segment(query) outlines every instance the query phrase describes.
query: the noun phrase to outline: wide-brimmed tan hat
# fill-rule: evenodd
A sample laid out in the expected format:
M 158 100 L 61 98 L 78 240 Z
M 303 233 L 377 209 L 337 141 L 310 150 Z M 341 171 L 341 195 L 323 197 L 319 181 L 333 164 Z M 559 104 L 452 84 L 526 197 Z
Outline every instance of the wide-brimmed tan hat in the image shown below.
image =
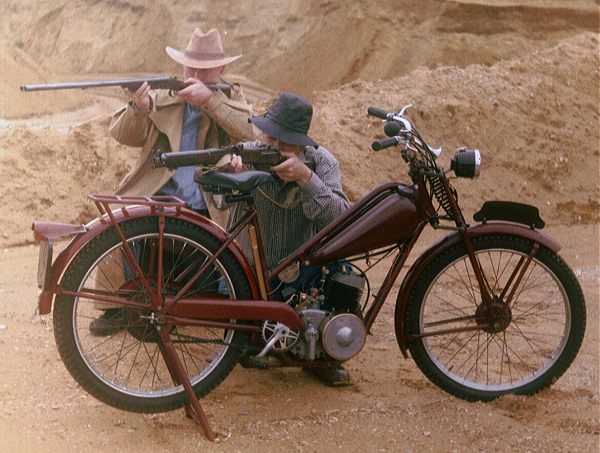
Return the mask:
M 203 69 L 208 69 L 226 65 L 240 58 L 242 55 L 230 57 L 225 56 L 219 31 L 215 28 L 211 29 L 206 33 L 202 33 L 200 29 L 196 27 L 187 46 L 183 52 L 166 46 L 166 51 L 171 58 L 182 65 L 189 67 Z

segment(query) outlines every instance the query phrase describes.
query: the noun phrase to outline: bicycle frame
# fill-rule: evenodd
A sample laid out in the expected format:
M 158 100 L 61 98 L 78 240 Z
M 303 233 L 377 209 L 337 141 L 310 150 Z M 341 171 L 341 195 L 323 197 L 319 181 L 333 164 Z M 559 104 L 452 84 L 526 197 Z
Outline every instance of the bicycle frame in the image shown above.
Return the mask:
M 40 249 L 40 284 L 42 289 L 38 304 L 40 314 L 50 313 L 54 295 L 62 294 L 86 298 L 100 302 L 116 303 L 133 308 L 149 308 L 143 304 L 94 292 L 76 293 L 64 291 L 58 285 L 59 278 L 78 251 L 90 240 L 108 228 L 113 227 L 123 243 L 124 257 L 149 295 L 154 309 L 168 320 L 179 325 L 224 326 L 223 319 L 235 319 L 252 321 L 267 320 L 279 321 L 295 329 L 302 329 L 305 325 L 296 312 L 285 304 L 268 300 L 272 282 L 280 272 L 296 262 L 300 265 L 315 265 L 356 255 L 365 255 L 371 251 L 391 244 L 397 246 L 399 251 L 376 296 L 364 317 L 365 327 L 370 330 L 400 272 L 425 226 L 435 213 L 424 178 L 416 178 L 414 186 L 392 183 L 383 184 L 373 190 L 346 212 L 271 270 L 267 269 L 257 213 L 251 201 L 248 210 L 228 234 L 214 223 L 185 208 L 185 203 L 173 197 L 129 197 L 98 195 L 90 195 L 102 215 L 86 226 L 50 223 L 34 223 L 35 236 L 47 246 Z M 157 217 L 161 238 L 166 217 L 177 217 L 199 225 L 220 241 L 222 245 L 177 295 L 161 298 L 160 278 L 157 289 L 153 289 L 134 258 L 119 225 L 123 220 L 148 216 Z M 556 242 L 536 230 L 514 223 L 496 222 L 467 226 L 455 198 L 450 197 L 457 232 L 431 247 L 413 265 L 403 283 L 397 302 L 397 321 L 407 303 L 406 297 L 420 270 L 436 255 L 458 241 L 464 242 L 478 280 L 483 301 L 490 301 L 485 279 L 480 270 L 471 245 L 471 237 L 492 232 L 502 232 L 527 237 L 556 251 L 561 248 Z M 198 299 L 181 297 L 186 291 L 225 250 L 229 250 L 241 265 L 251 287 L 253 300 Z M 52 238 L 79 233 L 50 267 Z M 247 226 L 249 230 L 250 247 L 253 251 L 254 271 L 235 240 Z M 258 332 L 258 327 L 249 325 L 227 324 L 228 328 Z M 399 333 L 401 351 L 406 355 L 405 339 L 401 324 L 397 322 Z M 161 270 L 162 252 L 160 246 L 157 254 L 158 266 Z M 125 206 L 115 211 L 110 210 L 111 203 Z M 387 228 L 374 234 L 382 225 Z M 375 216 L 379 218 L 377 223 L 370 219 Z
M 370 330 L 414 246 L 428 222 L 438 218 L 422 175 L 413 178 L 413 186 L 390 182 L 379 186 L 271 270 L 267 268 L 257 212 L 249 193 L 236 197 L 248 202 L 248 209 L 228 234 L 214 223 L 185 208 L 185 203 L 173 197 L 127 197 L 100 195 L 90 195 L 102 215 L 85 226 L 50 223 L 34 223 L 35 237 L 46 245 L 40 248 L 40 282 L 42 289 L 39 301 L 40 314 L 49 313 L 55 295 L 71 296 L 145 310 L 148 305 L 91 289 L 68 291 L 60 287 L 59 280 L 72 259 L 85 244 L 107 229 L 114 228 L 122 246 L 123 258 L 147 294 L 151 304 L 151 321 L 158 326 L 160 348 L 174 382 L 183 386 L 188 397 L 187 413 L 201 426 L 207 439 L 214 440 L 216 435 L 210 426 L 168 335 L 175 326 L 204 326 L 260 333 L 262 321 L 276 321 L 301 332 L 306 325 L 295 309 L 284 303 L 269 300 L 273 280 L 289 266 L 323 265 L 328 262 L 355 257 L 368 257 L 371 252 L 386 247 L 399 250 L 378 292 L 364 313 L 363 320 L 366 330 Z M 447 329 L 416 335 L 407 335 L 404 329 L 404 317 L 410 292 L 423 269 L 437 256 L 458 242 L 463 242 L 478 283 L 482 304 L 492 305 L 491 291 L 473 249 L 472 240 L 475 236 L 493 233 L 507 233 L 531 239 L 533 244 L 529 257 L 522 259 L 512 274 L 500 298 L 510 302 L 514 291 L 523 277 L 540 244 L 556 252 L 561 248 L 556 242 L 532 228 L 512 222 L 496 221 L 467 226 L 447 180 L 443 179 L 443 189 L 448 196 L 450 213 L 456 226 L 447 228 L 456 231 L 429 248 L 412 265 L 402 283 L 396 303 L 395 317 L 396 337 L 402 353 L 407 358 L 406 341 L 426 336 L 493 328 L 495 316 L 491 309 L 488 323 L 478 322 L 473 326 Z M 221 245 L 174 296 L 162 296 L 163 237 L 167 217 L 179 218 L 195 224 L 217 238 Z M 227 249 L 239 262 L 250 286 L 253 299 L 247 300 L 232 300 L 215 293 L 199 298 L 184 297 L 187 291 Z M 120 225 L 124 221 L 140 217 L 157 217 L 158 245 L 154 258 L 157 271 L 155 288 L 139 266 Z M 68 234 L 78 234 L 52 265 L 52 239 Z M 235 240 L 246 228 L 254 263 L 254 270 Z M 112 204 L 124 205 L 119 210 L 110 210 Z M 284 358 L 290 364 L 299 365 L 292 360 Z M 310 365 L 322 366 L 321 362 Z
M 201 427 L 209 441 L 217 437 L 208 422 L 170 335 L 177 326 L 198 326 L 241 331 L 263 336 L 266 344 L 258 356 L 274 352 L 289 364 L 310 367 L 328 366 L 331 362 L 347 360 L 354 355 L 336 355 L 327 349 L 321 357 L 314 354 L 317 333 L 312 337 L 310 361 L 295 361 L 295 350 L 288 356 L 287 348 L 273 349 L 274 342 L 292 330 L 312 334 L 317 332 L 309 316 L 302 318 L 310 311 L 318 312 L 326 319 L 316 326 L 326 332 L 328 317 L 346 316 L 360 325 L 361 342 L 354 354 L 360 351 L 400 273 L 426 225 L 452 232 L 433 244 L 414 261 L 403 280 L 397 296 L 394 318 L 396 338 L 404 358 L 408 357 L 408 344 L 417 364 L 436 383 L 418 360 L 422 338 L 481 330 L 493 335 L 506 329 L 511 318 L 510 306 L 522 281 L 527 281 L 527 272 L 541 246 L 557 253 L 561 245 L 535 229 L 544 226 L 535 207 L 529 206 L 537 214 L 524 214 L 515 203 L 503 202 L 481 209 L 474 217 L 481 222 L 471 225 L 466 222 L 446 173 L 435 162 L 439 153 L 429 148 L 402 112 L 391 113 L 370 106 L 369 113 L 391 123 L 385 132 L 389 137 L 372 143 L 374 151 L 402 144 L 401 156 L 408 165 L 413 185 L 392 182 L 377 187 L 272 269 L 268 269 L 258 216 L 251 193 L 227 194 L 228 201 L 246 202 L 249 207 L 228 233 L 211 221 L 186 208 L 184 202 L 174 197 L 132 197 L 90 195 L 101 215 L 86 225 L 34 223 L 35 238 L 41 241 L 38 283 L 42 290 L 38 303 L 39 314 L 49 314 L 55 296 L 67 296 L 132 308 L 155 328 L 158 346 L 173 382 L 183 387 L 187 398 L 186 411 Z M 376 295 L 355 312 L 343 312 L 344 308 L 320 305 L 324 296 L 308 301 L 316 305 L 308 308 L 270 300 L 275 280 L 283 274 L 293 275 L 301 267 L 320 266 L 345 260 L 354 261 L 382 255 L 397 252 Z M 75 291 L 62 288 L 59 282 L 77 254 L 92 240 L 112 228 L 118 239 L 115 246 L 110 235 L 104 236 L 110 254 L 118 246 L 125 266 L 131 273 L 125 284 L 112 291 L 80 286 Z M 436 266 L 451 263 L 458 252 L 465 268 L 472 268 L 469 287 L 473 291 L 470 310 L 415 327 L 413 321 L 424 314 L 415 312 L 428 300 L 422 294 L 428 287 L 417 285 L 439 285 Z M 202 258 L 194 258 L 174 280 L 177 294 L 163 295 L 163 259 L 166 254 L 164 240 L 166 233 L 167 219 L 178 219 L 192 224 L 212 237 Z M 203 292 L 201 296 L 188 297 L 188 290 L 222 258 L 236 261 L 248 283 L 250 299 L 231 299 L 214 289 Z M 522 237 L 514 267 L 497 287 L 492 287 L 494 269 L 485 276 L 485 260 L 479 261 L 477 250 L 496 250 L 498 240 L 484 236 Z M 122 227 L 123 222 L 141 218 L 157 219 L 150 250 L 151 269 L 144 272 L 135 256 Z M 478 150 L 470 150 L 450 166 L 458 178 L 478 175 Z M 52 240 L 67 235 L 76 235 L 53 263 Z M 142 288 L 150 304 L 127 299 L 133 286 Z M 248 232 L 251 259 L 242 251 L 237 240 L 244 231 Z M 281 330 L 270 337 L 263 332 L 266 321 L 280 323 Z M 264 180 L 264 174 L 248 174 L 245 188 Z M 225 175 L 225 187 L 242 187 Z M 69 312 L 58 311 L 64 323 L 71 323 Z M 461 243 L 464 250 L 448 250 Z M 405 331 L 405 322 L 409 323 L 411 331 Z M 452 303 L 442 299 L 440 306 Z M 110 205 L 121 205 L 113 211 Z M 413 308 L 408 304 L 417 299 Z M 439 221 L 451 222 L 442 226 Z

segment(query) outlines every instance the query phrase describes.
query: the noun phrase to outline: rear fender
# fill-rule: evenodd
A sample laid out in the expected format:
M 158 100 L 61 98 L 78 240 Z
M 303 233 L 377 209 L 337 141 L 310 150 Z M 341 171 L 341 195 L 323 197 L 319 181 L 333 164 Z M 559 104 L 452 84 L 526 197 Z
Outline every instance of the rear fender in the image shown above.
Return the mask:
M 408 357 L 404 332 L 404 318 L 409 296 L 418 278 L 431 262 L 438 256 L 457 243 L 462 240 L 458 232 L 449 235 L 437 241 L 418 257 L 408 271 L 402 283 L 397 298 L 395 310 L 395 327 L 397 340 L 404 357 Z M 502 234 L 523 237 L 540 244 L 555 252 L 559 251 L 561 247 L 555 240 L 539 231 L 521 224 L 501 221 L 481 223 L 472 225 L 467 228 L 467 234 L 472 238 L 484 235 L 495 234 Z
M 53 298 L 59 289 L 58 284 L 68 265 L 81 249 L 92 239 L 113 226 L 107 214 L 95 219 L 85 225 L 78 225 L 43 223 L 34 223 L 33 227 L 35 239 L 46 242 L 42 246 L 52 251 L 52 240 L 59 237 L 78 233 L 57 257 L 44 275 L 38 275 L 38 282 L 42 288 L 38 303 L 39 314 L 47 314 L 51 312 Z M 161 213 L 151 206 L 128 206 L 112 211 L 114 217 L 117 223 L 141 217 L 157 217 L 178 218 L 198 226 L 206 231 L 222 243 L 229 238 L 228 233 L 212 221 L 190 210 L 171 207 L 164 207 Z M 253 298 L 260 298 L 257 284 L 253 269 L 242 251 L 236 242 L 232 242 L 228 248 L 235 258 L 239 262 L 250 285 Z M 43 258 L 40 253 L 40 267 Z M 52 258 L 46 256 L 46 261 Z

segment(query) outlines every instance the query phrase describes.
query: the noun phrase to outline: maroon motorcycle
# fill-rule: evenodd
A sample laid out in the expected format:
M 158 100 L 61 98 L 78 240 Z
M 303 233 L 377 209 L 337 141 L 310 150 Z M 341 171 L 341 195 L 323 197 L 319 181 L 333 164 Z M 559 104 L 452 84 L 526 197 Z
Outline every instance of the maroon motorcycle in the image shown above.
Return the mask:
M 230 203 L 246 204 L 244 214 L 228 231 L 185 207 L 184 202 L 172 197 L 130 197 L 90 195 L 102 215 L 84 226 L 41 222 L 32 226 L 41 245 L 38 278 L 40 286 L 39 313 L 50 314 L 54 300 L 54 332 L 59 354 L 75 380 L 94 397 L 119 409 L 145 413 L 162 412 L 182 407 L 200 424 L 209 440 L 215 437 L 198 400 L 219 385 L 232 370 L 244 352 L 257 356 L 276 355 L 291 366 L 326 367 L 349 360 L 362 350 L 369 332 L 408 257 L 426 225 L 450 231 L 415 260 L 401 284 L 395 307 L 395 334 L 403 356 L 410 355 L 428 379 L 447 392 L 467 400 L 491 400 L 507 393 L 531 395 L 551 385 L 571 365 L 583 340 L 586 319 L 583 293 L 573 272 L 557 253 L 561 245 L 540 231 L 544 225 L 535 207 L 507 201 L 487 201 L 468 224 L 461 211 L 451 177 L 473 178 L 479 174 L 480 155 L 478 150 L 459 148 L 446 171 L 435 163 L 441 150 L 429 147 L 402 111 L 391 114 L 371 106 L 369 113 L 384 120 L 387 138 L 372 143 L 374 151 L 397 145 L 413 184 L 391 182 L 377 187 L 272 270 L 267 268 L 252 191 L 273 178 L 269 172 L 251 171 L 242 173 L 206 172 L 196 179 L 207 190 L 221 194 Z M 323 266 L 321 283 L 307 293 L 297 290 L 286 291 L 283 302 L 270 300 L 276 285 L 294 282 L 305 266 Z M 93 335 L 89 324 L 107 309 L 117 311 L 120 325 L 107 335 Z M 390 256 L 394 260 L 380 287 L 373 295 L 366 274 L 373 265 Z M 75 237 L 53 261 L 52 240 L 69 234 Z M 205 151 L 186 153 L 186 165 L 205 163 Z M 155 165 L 177 166 L 177 152 L 157 158 Z M 241 143 L 221 150 L 227 152 L 261 153 Z M 239 244 L 242 233 L 249 246 L 246 253 Z

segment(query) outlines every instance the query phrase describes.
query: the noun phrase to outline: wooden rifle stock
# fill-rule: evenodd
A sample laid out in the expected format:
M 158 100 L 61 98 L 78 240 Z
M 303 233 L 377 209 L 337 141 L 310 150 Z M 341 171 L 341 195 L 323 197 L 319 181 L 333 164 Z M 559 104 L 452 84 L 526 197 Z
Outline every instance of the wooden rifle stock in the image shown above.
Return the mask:
M 122 79 L 81 82 L 73 82 L 44 84 L 24 85 L 19 88 L 24 92 L 70 89 L 76 89 L 99 88 L 115 86 L 119 86 L 123 88 L 127 88 L 131 91 L 136 91 L 144 82 L 148 83 L 151 89 L 167 89 L 176 92 L 190 85 L 175 77 L 163 76 L 158 76 L 154 77 L 149 77 Z M 225 91 L 231 90 L 232 86 L 226 83 L 207 84 L 205 86 L 214 91 L 220 90 Z

